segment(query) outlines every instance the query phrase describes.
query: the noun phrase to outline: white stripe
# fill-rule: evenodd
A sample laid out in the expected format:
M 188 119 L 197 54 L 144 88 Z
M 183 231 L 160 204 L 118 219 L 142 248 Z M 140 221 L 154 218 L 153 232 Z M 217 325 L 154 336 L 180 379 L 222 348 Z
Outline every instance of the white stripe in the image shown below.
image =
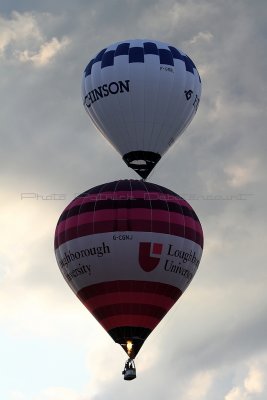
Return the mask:
M 61 245 L 56 251 L 56 256 L 59 267 L 64 277 L 71 288 L 76 293 L 82 288 L 93 284 L 118 280 L 136 280 L 166 283 L 174 286 L 184 291 L 190 282 L 189 276 L 193 277 L 197 269 L 197 265 L 196 260 L 200 260 L 202 253 L 201 247 L 193 241 L 184 238 L 166 234 L 146 232 L 110 232 L 86 236 L 74 239 Z M 139 263 L 139 246 L 140 242 L 161 243 L 163 247 L 158 266 L 151 272 L 145 272 L 141 267 Z M 191 260 L 186 260 L 191 252 Z

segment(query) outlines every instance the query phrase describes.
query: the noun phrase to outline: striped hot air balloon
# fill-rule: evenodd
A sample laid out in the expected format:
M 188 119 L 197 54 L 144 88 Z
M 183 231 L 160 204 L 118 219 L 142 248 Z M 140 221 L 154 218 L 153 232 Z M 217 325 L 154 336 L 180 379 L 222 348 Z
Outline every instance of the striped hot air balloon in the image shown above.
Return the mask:
M 76 197 L 65 209 L 59 219 L 55 234 L 55 252 L 58 265 L 68 284 L 81 301 L 100 323 L 116 343 L 120 344 L 130 358 L 134 359 L 146 339 L 186 289 L 197 271 L 202 253 L 203 243 L 203 232 L 199 221 L 191 206 L 177 194 L 159 185 L 137 180 L 122 180 L 100 185 L 89 190 Z

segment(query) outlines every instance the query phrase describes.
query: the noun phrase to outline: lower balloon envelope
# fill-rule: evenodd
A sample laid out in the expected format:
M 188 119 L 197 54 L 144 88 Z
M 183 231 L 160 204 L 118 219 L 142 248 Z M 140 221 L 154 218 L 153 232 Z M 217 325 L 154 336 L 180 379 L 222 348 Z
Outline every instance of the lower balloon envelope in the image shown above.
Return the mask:
M 81 301 L 100 323 L 116 343 L 120 344 L 130 358 L 134 358 L 149 335 L 185 290 L 194 276 L 201 258 L 203 246 L 203 232 L 199 221 L 191 206 L 182 198 L 170 190 L 158 185 L 142 181 L 132 180 L 122 180 L 100 185 L 89 190 L 74 199 L 66 208 L 59 219 L 55 234 L 55 252 L 58 265 L 68 284 Z

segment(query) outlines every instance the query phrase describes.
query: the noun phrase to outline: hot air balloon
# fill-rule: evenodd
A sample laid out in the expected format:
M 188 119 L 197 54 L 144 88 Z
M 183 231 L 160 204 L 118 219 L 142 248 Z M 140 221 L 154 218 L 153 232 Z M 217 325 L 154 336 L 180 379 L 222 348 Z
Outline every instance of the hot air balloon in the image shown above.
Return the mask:
M 129 380 L 135 378 L 134 359 L 147 338 L 186 289 L 197 271 L 202 254 L 203 242 L 203 234 L 200 222 L 192 208 L 185 200 L 170 190 L 156 184 L 135 180 L 119 180 L 94 187 L 75 198 L 65 209 L 59 219 L 55 234 L 55 254 L 60 271 L 70 287 L 85 306 L 101 324 L 115 342 L 120 344 L 129 357 L 124 378 Z
M 99 52 L 87 65 L 84 72 L 82 82 L 82 95 L 84 107 L 95 125 L 99 130 L 122 156 L 126 164 L 137 172 L 142 178 L 146 178 L 163 155 L 182 133 L 191 121 L 195 114 L 199 104 L 201 93 L 201 79 L 194 63 L 185 53 L 170 45 L 162 42 L 151 40 L 128 40 L 110 45 Z

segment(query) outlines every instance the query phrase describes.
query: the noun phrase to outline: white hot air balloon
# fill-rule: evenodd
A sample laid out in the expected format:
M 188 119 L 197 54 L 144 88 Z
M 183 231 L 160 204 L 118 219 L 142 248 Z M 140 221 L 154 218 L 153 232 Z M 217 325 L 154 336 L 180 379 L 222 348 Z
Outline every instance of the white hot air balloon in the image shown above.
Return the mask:
M 84 71 L 82 85 L 82 94 L 84 106 L 92 121 L 100 131 L 122 156 L 127 165 L 135 170 L 142 178 L 146 178 L 163 155 L 182 133 L 191 121 L 197 110 L 201 94 L 201 79 L 193 61 L 184 53 L 172 46 L 162 42 L 146 39 L 148 40 L 128 40 L 113 44 L 102 50 L 91 60 Z

